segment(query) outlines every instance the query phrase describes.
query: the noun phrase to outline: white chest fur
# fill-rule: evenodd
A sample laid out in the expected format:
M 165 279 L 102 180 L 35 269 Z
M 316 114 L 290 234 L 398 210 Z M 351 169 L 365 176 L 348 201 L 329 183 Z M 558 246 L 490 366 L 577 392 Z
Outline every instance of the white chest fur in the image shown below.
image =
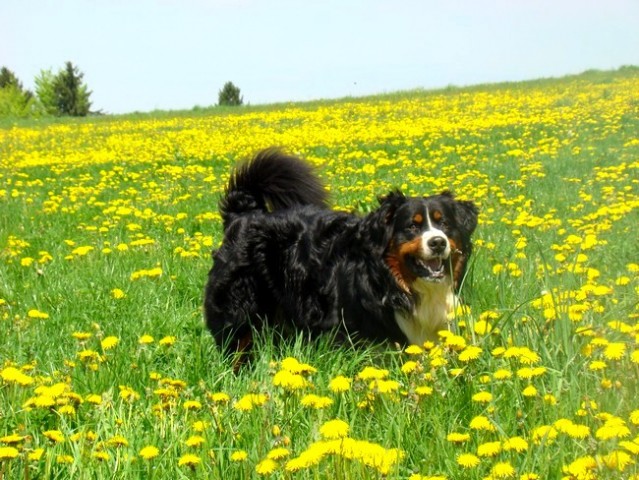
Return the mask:
M 410 344 L 421 345 L 426 341 L 438 341 L 437 331 L 447 330 L 449 326 L 449 313 L 453 312 L 455 305 L 455 296 L 450 282 L 431 282 L 418 280 L 412 285 L 420 300 L 411 312 L 396 312 L 395 316 L 397 323 L 408 339 Z

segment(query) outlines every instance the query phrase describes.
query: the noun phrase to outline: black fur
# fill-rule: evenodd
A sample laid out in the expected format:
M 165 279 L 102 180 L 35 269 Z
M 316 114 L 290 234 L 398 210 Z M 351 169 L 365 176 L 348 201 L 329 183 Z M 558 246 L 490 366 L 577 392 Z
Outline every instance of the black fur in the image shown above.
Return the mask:
M 414 241 L 427 227 L 426 222 L 417 229 L 413 224 L 417 210 L 424 215 L 436 208 L 449 223 L 438 227 L 457 243 L 457 256 L 464 255 L 461 276 L 471 250 L 470 236 L 477 225 L 477 210 L 471 202 L 456 202 L 450 192 L 426 198 L 408 198 L 396 190 L 381 198 L 379 207 L 369 215 L 359 216 L 327 209 L 325 190 L 306 162 L 270 148 L 237 168 L 220 203 L 220 209 L 224 224 L 224 241 L 214 258 L 205 292 L 204 306 L 206 322 L 217 343 L 229 352 L 245 350 L 250 347 L 251 332 L 268 324 L 282 331 L 306 331 L 312 336 L 331 331 L 339 337 L 408 343 L 407 337 L 396 321 L 396 312 L 410 312 L 421 300 L 418 292 L 411 288 L 414 270 L 402 265 L 407 280 L 398 279 L 398 268 L 391 269 L 393 250 L 400 242 Z M 446 275 L 452 279 L 452 266 L 446 265 Z

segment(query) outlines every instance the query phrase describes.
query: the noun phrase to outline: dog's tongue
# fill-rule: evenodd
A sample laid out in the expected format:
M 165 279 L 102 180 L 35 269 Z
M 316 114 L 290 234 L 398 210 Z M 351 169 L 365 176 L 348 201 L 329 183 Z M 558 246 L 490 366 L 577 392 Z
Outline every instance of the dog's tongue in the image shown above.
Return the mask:
M 436 271 L 440 269 L 442 265 L 442 260 L 439 258 L 435 258 L 433 259 L 429 259 L 424 262 L 431 270 Z

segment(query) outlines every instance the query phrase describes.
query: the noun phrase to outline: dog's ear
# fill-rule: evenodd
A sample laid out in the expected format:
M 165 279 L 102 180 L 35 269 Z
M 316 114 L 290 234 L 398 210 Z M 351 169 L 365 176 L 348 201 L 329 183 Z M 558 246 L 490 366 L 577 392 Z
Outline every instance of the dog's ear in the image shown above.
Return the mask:
M 406 197 L 398 190 L 394 190 L 388 194 L 378 198 L 380 204 L 378 208 L 361 220 L 358 234 L 366 244 L 375 254 L 382 255 L 391 239 L 393 231 L 393 225 L 396 211 L 400 206 L 406 202 Z
M 453 192 L 447 190 L 440 193 L 441 196 L 446 197 L 452 201 L 455 209 L 455 220 L 460 230 L 465 237 L 469 238 L 477 227 L 478 219 L 478 209 L 475 204 L 471 201 L 457 200 Z
M 465 236 L 470 237 L 476 228 L 478 223 L 478 209 L 474 203 L 470 201 L 465 201 L 455 200 L 455 209 L 456 221 Z
M 396 210 L 403 204 L 406 202 L 406 198 L 404 194 L 398 190 L 393 190 L 384 196 L 380 196 L 378 200 L 380 204 L 380 211 L 383 212 L 383 216 L 384 222 L 388 225 L 393 221 Z
M 466 200 L 457 200 L 454 193 L 449 190 L 445 190 L 440 195 L 450 198 L 455 206 L 455 221 L 464 236 L 469 239 L 477 227 L 477 218 L 479 214 L 477 207 L 473 202 Z

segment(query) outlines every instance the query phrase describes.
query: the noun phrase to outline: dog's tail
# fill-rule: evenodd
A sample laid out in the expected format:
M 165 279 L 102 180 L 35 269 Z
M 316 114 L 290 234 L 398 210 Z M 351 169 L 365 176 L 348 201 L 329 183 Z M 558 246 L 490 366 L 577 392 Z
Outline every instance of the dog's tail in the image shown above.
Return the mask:
M 226 229 L 235 216 L 244 214 L 256 210 L 265 212 L 290 208 L 295 206 L 312 205 L 327 207 L 327 192 L 311 166 L 300 158 L 287 154 L 276 148 L 268 148 L 257 153 L 254 158 L 239 165 L 232 174 L 224 196 L 220 199 L 219 209 Z

